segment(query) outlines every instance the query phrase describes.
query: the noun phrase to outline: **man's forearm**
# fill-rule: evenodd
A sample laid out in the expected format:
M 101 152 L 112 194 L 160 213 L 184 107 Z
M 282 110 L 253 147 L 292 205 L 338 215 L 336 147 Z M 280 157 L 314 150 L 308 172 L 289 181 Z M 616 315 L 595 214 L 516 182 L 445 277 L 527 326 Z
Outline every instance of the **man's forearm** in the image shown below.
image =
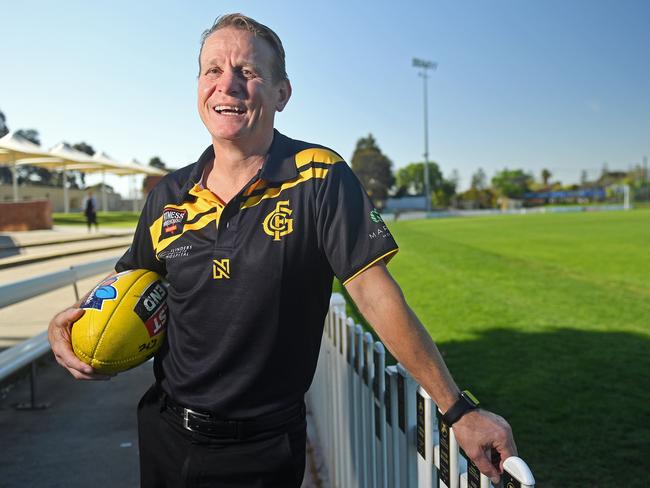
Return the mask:
M 407 304 L 401 291 L 384 266 L 373 266 L 347 285 L 347 289 L 360 311 L 375 330 L 391 353 L 409 372 L 419 384 L 423 386 L 444 413 L 458 398 L 459 391 L 434 342 L 415 314 Z

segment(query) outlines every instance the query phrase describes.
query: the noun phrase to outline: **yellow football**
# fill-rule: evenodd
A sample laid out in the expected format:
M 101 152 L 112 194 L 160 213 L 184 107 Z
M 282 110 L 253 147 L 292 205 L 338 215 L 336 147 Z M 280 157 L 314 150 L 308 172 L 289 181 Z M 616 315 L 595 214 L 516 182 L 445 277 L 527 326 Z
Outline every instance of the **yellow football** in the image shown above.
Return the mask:
M 168 313 L 166 301 L 167 290 L 158 274 L 149 270 L 137 269 L 116 274 L 106 278 L 94 288 L 80 306 L 86 312 L 72 327 L 72 344 L 75 354 L 83 361 L 102 373 L 116 373 L 135 367 L 153 356 L 164 340 Z

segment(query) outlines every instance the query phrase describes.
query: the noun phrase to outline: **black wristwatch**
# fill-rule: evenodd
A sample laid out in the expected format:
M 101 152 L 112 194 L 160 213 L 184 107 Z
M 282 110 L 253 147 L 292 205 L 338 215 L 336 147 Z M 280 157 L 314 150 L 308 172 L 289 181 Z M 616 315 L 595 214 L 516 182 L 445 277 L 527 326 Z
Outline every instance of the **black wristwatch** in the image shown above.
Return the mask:
M 479 401 L 468 390 L 464 390 L 460 395 L 458 399 L 441 417 L 447 426 L 451 426 L 461 418 L 466 413 L 479 407 Z

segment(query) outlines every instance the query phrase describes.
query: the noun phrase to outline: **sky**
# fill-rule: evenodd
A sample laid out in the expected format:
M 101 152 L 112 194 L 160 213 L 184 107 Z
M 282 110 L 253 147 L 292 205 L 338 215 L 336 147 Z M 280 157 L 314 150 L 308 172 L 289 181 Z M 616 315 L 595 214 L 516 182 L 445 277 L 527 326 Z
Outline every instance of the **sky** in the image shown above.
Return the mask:
M 538 177 L 543 167 L 564 183 L 578 182 L 583 169 L 594 179 L 606 163 L 609 169 L 628 169 L 650 155 L 650 2 L 643 0 L 580 0 L 354 1 L 110 1 L 0 1 L 0 106 L 10 130 L 36 128 L 46 149 L 62 141 L 85 142 L 119 160 L 148 162 L 155 155 L 176 169 L 194 162 L 211 140 L 196 111 L 197 59 L 201 33 L 221 14 L 240 11 L 273 28 L 283 41 L 293 93 L 286 110 L 276 116 L 276 127 L 288 136 L 329 146 L 349 161 L 358 139 L 372 133 L 382 151 L 392 160 L 394 170 L 424 158 L 423 80 L 412 65 L 413 56 L 439 63 L 428 79 L 429 154 L 447 176 L 457 170 L 461 189 L 469 186 L 471 176 L 480 166 L 490 177 L 503 168 L 523 168 Z M 126 195 L 128 178 L 113 177 L 107 182 Z

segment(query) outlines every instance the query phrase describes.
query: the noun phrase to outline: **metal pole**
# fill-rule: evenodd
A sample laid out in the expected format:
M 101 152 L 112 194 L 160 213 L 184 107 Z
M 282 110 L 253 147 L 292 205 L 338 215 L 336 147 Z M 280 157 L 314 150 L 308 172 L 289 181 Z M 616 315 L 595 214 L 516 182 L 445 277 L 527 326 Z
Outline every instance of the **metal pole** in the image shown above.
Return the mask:
M 423 78 L 424 112 L 424 141 L 425 145 L 424 160 L 424 182 L 425 198 L 426 202 L 425 206 L 427 213 L 431 210 L 431 203 L 429 177 L 429 162 L 428 139 L 428 103 L 427 84 L 428 78 L 427 71 L 428 69 L 435 70 L 437 67 L 437 63 L 416 58 L 413 58 L 413 66 L 416 67 L 421 68 L 419 75 Z
M 428 106 L 427 85 L 428 77 L 425 69 L 423 69 L 422 74 L 423 82 L 424 104 L 424 140 L 425 146 L 424 157 L 425 161 L 424 168 L 424 184 L 426 200 L 426 210 L 428 213 L 431 209 L 430 184 L 429 175 L 429 163 L 428 156 L 429 158 L 428 145 Z

